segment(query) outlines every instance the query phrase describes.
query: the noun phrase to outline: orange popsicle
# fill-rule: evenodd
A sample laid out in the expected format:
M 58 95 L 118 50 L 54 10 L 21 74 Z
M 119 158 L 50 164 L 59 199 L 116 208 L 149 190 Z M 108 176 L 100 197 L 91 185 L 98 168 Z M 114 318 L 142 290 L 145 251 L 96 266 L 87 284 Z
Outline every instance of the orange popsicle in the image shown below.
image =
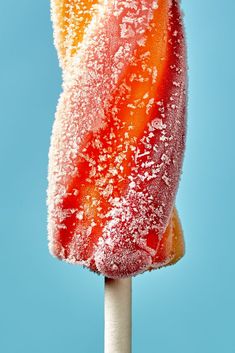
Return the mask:
M 49 185 L 48 190 L 49 228 L 49 244 L 52 254 L 63 260 L 83 265 L 110 278 L 120 278 L 135 275 L 149 269 L 162 267 L 174 263 L 184 255 L 184 245 L 181 226 L 176 212 L 173 207 L 181 171 L 185 140 L 186 77 L 185 41 L 178 1 L 128 0 L 97 3 L 93 1 L 54 1 L 52 3 L 52 16 L 54 24 L 55 41 L 63 71 L 63 91 L 59 101 L 52 136 L 49 158 Z

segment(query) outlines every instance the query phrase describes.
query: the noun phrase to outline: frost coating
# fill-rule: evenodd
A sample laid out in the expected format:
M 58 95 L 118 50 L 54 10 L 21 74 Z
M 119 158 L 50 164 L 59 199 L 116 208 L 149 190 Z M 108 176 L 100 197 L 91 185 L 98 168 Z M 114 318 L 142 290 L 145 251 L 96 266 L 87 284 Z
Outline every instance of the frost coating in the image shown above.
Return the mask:
M 169 224 L 181 169 L 184 146 L 185 122 L 185 69 L 184 37 L 177 2 L 140 0 L 107 1 L 97 4 L 93 1 L 68 1 L 64 11 L 64 2 L 52 1 L 52 17 L 54 22 L 55 40 L 63 70 L 63 90 L 58 105 L 53 129 L 49 159 L 49 176 L 48 199 L 49 221 L 48 225 L 50 249 L 53 254 L 68 262 L 82 264 L 109 277 L 123 277 L 138 274 L 150 268 L 159 267 L 171 262 L 174 256 L 172 248 L 173 231 L 169 231 L 167 239 L 162 245 L 167 225 Z

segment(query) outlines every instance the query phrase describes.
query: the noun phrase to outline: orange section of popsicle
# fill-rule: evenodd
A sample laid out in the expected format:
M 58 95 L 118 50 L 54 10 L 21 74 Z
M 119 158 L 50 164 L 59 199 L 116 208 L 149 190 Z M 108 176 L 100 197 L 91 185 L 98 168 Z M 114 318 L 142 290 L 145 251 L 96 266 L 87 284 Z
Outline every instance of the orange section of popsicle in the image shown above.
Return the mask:
M 67 61 L 78 51 L 80 43 L 83 39 L 84 34 L 87 27 L 91 21 L 93 16 L 95 12 L 95 6 L 98 2 L 98 0 L 51 0 L 52 12 L 52 19 L 54 26 L 54 30 L 55 42 L 60 60 L 62 68 L 65 68 Z
M 179 217 L 176 208 L 174 208 L 168 225 L 166 231 L 165 231 L 159 244 L 158 245 L 158 249 L 157 254 L 154 258 L 154 262 L 159 264 L 158 268 L 159 267 L 175 264 L 179 259 L 183 257 L 185 251 L 185 247 L 184 242 L 183 233 Z

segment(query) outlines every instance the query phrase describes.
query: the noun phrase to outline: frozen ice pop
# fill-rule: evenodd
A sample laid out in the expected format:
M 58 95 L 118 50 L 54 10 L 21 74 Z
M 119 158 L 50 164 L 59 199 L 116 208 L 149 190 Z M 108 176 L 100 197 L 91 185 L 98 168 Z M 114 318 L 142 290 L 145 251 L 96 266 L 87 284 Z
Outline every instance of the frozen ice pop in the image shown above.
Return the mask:
M 63 73 L 63 90 L 59 100 L 52 135 L 49 156 L 48 216 L 49 248 L 53 255 L 72 264 L 81 264 L 96 272 L 111 278 L 121 278 L 133 276 L 148 270 L 172 264 L 179 260 L 184 254 L 184 244 L 181 226 L 174 204 L 180 176 L 185 145 L 187 74 L 185 52 L 185 41 L 179 2 L 175 0 L 118 0 L 92 1 L 52 0 L 52 17 L 54 26 L 55 42 Z

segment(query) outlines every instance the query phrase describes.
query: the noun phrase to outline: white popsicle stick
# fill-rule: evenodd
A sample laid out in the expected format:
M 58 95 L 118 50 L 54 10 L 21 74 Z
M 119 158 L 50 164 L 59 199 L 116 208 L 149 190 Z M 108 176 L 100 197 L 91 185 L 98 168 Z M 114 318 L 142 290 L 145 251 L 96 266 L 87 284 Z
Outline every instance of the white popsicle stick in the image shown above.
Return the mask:
M 123 279 L 111 279 L 105 278 L 105 323 L 104 343 L 105 349 L 105 353 L 131 353 L 131 278 Z

